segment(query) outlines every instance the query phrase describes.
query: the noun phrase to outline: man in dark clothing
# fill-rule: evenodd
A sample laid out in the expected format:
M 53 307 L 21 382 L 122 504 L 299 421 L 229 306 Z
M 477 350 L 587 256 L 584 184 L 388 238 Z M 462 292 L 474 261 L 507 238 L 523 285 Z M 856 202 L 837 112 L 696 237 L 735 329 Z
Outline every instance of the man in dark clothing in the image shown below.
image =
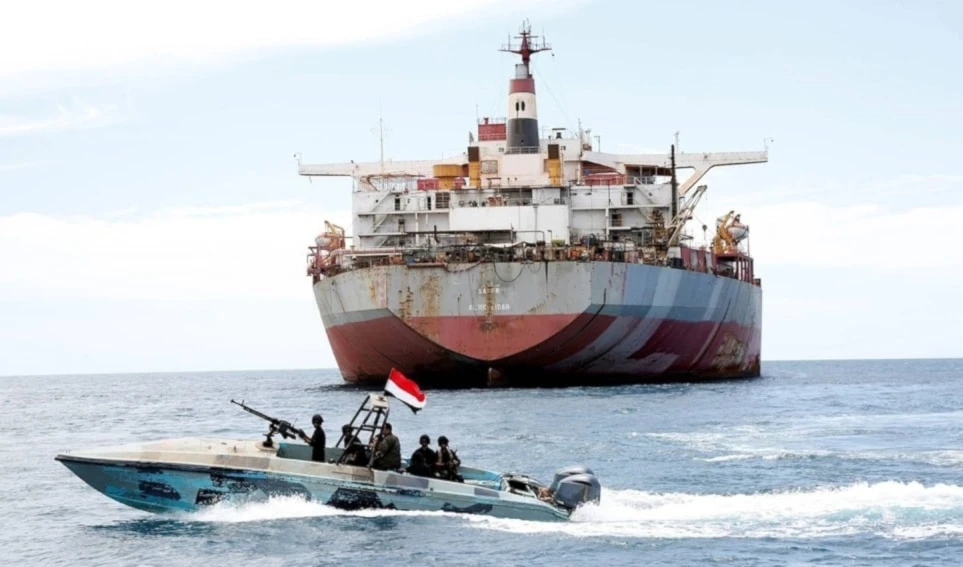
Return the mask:
M 323 419 L 320 414 L 315 414 L 312 418 L 312 423 L 315 428 L 313 435 L 310 438 L 305 435 L 301 438 L 312 447 L 312 460 L 318 462 L 325 462 L 325 443 L 326 445 L 325 433 L 322 427 Z
M 383 427 L 382 433 L 379 437 L 374 449 L 374 459 L 372 464 L 372 468 L 382 470 L 397 470 L 401 465 L 400 440 L 393 434 L 391 424 L 386 422 Z
M 455 450 L 449 447 L 449 439 L 445 436 L 439 436 L 438 441 L 439 448 L 437 453 L 438 459 L 436 463 L 436 468 L 438 471 L 438 477 L 447 480 L 463 482 L 463 478 L 459 473 L 460 461 Z
M 427 434 L 420 437 L 420 446 L 411 456 L 407 472 L 413 475 L 429 477 L 433 477 L 434 473 L 435 463 L 437 459 L 436 453 L 429 447 L 430 443 L 430 438 Z
M 342 434 L 345 446 L 344 453 L 343 464 L 355 466 L 368 466 L 370 459 L 367 448 L 363 445 L 353 432 L 352 428 L 350 424 L 345 424 L 342 428 Z

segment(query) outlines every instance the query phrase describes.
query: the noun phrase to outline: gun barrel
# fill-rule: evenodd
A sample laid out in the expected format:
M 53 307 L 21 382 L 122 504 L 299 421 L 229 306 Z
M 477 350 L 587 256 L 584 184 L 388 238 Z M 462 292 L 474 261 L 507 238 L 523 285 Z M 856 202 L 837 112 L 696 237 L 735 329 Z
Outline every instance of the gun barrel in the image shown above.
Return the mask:
M 231 402 L 236 404 L 246 411 L 254 415 L 259 417 L 272 423 L 276 423 L 280 421 L 279 419 L 273 418 L 246 405 L 242 402 L 237 402 L 232 399 Z
M 296 434 L 307 436 L 302 430 L 293 426 L 290 422 L 269 416 L 246 405 L 242 402 L 238 402 L 232 399 L 231 402 L 241 407 L 246 411 L 271 423 L 274 428 L 285 438 L 294 438 Z

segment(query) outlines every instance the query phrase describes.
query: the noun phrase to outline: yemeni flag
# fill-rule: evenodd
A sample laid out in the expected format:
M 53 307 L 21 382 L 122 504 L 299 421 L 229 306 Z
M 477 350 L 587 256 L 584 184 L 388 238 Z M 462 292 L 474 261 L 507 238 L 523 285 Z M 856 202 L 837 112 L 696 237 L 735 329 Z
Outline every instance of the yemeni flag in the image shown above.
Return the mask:
M 426 401 L 426 396 L 420 389 L 416 383 L 406 377 L 399 371 L 392 367 L 384 390 L 385 394 L 390 395 L 409 406 L 414 413 L 424 408 Z

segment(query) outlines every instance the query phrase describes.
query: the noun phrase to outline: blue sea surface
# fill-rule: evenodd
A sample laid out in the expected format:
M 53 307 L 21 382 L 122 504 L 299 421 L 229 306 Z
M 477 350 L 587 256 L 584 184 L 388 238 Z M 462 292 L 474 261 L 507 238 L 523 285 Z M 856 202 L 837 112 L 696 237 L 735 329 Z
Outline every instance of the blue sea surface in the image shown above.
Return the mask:
M 593 468 L 603 484 L 602 503 L 579 510 L 568 523 L 544 523 L 437 512 L 341 511 L 313 502 L 283 498 L 242 506 L 218 506 L 193 514 L 155 515 L 128 508 L 94 491 L 53 459 L 64 450 L 186 436 L 260 437 L 267 424 L 228 402 L 233 398 L 309 429 L 312 413 L 323 412 L 329 439 L 354 415 L 367 391 L 343 385 L 337 371 L 263 371 L 0 378 L 3 439 L 0 443 L 0 565 L 318 565 L 351 563 L 397 565 L 755 565 L 960 566 L 963 559 L 963 360 L 768 362 L 760 379 L 722 382 L 594 388 L 428 391 L 427 409 L 417 414 L 395 403 L 390 416 L 406 456 L 415 448 L 419 434 L 447 435 L 465 463 L 498 470 L 524 472 L 549 481 L 556 469 L 579 462 Z

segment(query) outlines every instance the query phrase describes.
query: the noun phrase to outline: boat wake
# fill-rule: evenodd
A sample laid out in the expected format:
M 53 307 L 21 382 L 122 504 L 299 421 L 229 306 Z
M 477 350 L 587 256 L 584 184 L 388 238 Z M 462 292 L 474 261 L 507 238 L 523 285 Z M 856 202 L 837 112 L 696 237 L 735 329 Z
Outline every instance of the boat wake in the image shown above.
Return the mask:
M 823 489 L 723 495 L 674 493 L 655 493 L 633 490 L 603 490 L 601 504 L 581 507 L 567 524 L 552 524 L 490 518 L 471 518 L 478 527 L 524 533 L 559 533 L 582 537 L 674 538 L 821 538 L 866 534 L 893 539 L 924 539 L 963 536 L 963 487 L 944 484 L 929 486 L 916 482 L 887 481 L 873 484 L 861 483 Z
M 861 483 L 820 489 L 721 495 L 715 494 L 655 493 L 636 490 L 603 489 L 601 504 L 582 506 L 568 523 L 541 522 L 466 515 L 437 511 L 415 512 L 377 509 L 348 511 L 294 497 L 277 497 L 266 502 L 237 505 L 219 504 L 205 510 L 183 515 L 182 519 L 197 522 L 230 523 L 341 516 L 362 518 L 403 517 L 438 517 L 450 521 L 466 520 L 474 528 L 533 534 L 554 533 L 578 537 L 668 538 L 825 538 L 859 535 L 868 535 L 901 540 L 955 538 L 963 536 L 963 487 L 944 484 L 928 486 L 915 482 L 887 481 L 873 484 Z
M 308 501 L 298 495 L 288 497 L 274 497 L 267 501 L 241 504 L 220 503 L 200 511 L 181 514 L 181 518 L 188 521 L 220 523 L 230 523 L 253 522 L 288 519 L 343 516 L 376 518 L 380 517 L 405 516 L 457 516 L 461 515 L 440 511 L 406 511 L 379 509 L 370 509 L 351 511 L 340 509 L 317 502 Z

